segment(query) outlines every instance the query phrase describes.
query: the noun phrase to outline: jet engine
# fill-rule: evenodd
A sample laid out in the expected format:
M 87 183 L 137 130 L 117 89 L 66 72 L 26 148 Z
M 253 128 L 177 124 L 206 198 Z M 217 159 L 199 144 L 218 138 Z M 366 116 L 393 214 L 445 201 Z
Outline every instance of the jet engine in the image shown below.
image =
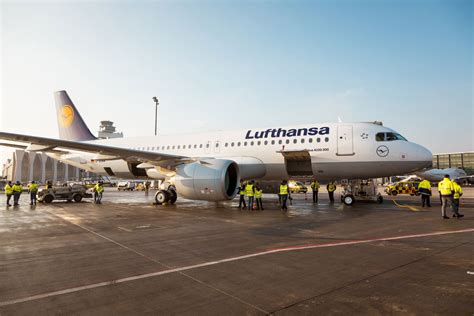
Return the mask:
M 214 201 L 230 200 L 235 197 L 240 180 L 240 174 L 238 165 L 234 161 L 221 159 L 205 159 L 200 161 L 188 164 L 184 164 L 177 167 L 174 181 L 178 194 L 187 199 Z

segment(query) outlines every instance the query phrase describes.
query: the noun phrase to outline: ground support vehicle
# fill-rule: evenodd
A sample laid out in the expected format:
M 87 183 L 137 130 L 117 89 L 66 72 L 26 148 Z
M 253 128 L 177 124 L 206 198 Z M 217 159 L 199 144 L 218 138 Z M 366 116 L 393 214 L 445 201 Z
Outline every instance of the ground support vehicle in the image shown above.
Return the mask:
M 308 189 L 304 183 L 300 181 L 296 181 L 290 180 L 288 183 L 288 185 L 290 193 L 307 193 Z
M 344 204 L 348 205 L 352 205 L 356 201 L 372 201 L 380 203 L 383 203 L 383 197 L 378 191 L 376 179 L 369 179 L 367 180 L 345 180 L 341 181 L 341 186 L 342 190 L 341 195 L 341 200 Z
M 49 189 L 43 188 L 38 189 L 37 198 L 38 202 L 50 203 L 55 200 L 62 200 L 80 202 L 85 198 L 92 198 L 93 196 L 91 193 L 87 192 L 87 188 L 82 185 L 74 185 L 70 186 L 53 187 Z
M 395 196 L 399 194 L 408 194 L 412 196 L 417 196 L 421 193 L 418 192 L 418 186 L 420 182 L 421 181 L 401 181 L 393 184 L 388 185 L 385 189 L 385 192 L 389 195 Z

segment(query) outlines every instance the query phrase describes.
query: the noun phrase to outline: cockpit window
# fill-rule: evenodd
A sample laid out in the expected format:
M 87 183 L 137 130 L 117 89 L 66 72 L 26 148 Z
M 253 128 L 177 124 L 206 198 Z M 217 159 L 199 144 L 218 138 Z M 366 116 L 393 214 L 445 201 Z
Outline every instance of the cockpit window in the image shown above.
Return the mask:
M 407 141 L 404 137 L 397 133 L 387 132 L 385 133 L 377 133 L 376 136 L 376 141 L 393 141 L 398 140 Z

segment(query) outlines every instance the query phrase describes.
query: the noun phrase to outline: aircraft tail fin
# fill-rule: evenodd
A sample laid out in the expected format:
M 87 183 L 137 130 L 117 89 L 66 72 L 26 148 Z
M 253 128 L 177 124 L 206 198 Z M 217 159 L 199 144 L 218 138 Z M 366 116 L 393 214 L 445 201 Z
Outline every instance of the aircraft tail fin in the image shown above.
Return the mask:
M 62 90 L 54 93 L 56 107 L 59 132 L 60 139 L 74 141 L 84 141 L 97 139 L 90 131 L 73 103 L 69 97 L 66 91 Z

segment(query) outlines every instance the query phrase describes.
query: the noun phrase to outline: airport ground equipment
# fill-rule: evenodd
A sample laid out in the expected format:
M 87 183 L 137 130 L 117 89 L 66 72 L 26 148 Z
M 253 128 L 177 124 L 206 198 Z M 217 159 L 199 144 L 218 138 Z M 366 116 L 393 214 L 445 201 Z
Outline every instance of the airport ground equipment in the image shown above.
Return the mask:
M 63 200 L 70 201 L 81 202 L 83 198 L 92 198 L 92 194 L 88 192 L 86 187 L 82 185 L 73 185 L 69 186 L 64 186 L 49 188 L 51 189 L 42 188 L 38 189 L 37 198 L 39 202 L 50 203 L 55 200 Z
M 420 182 L 421 181 L 401 181 L 393 184 L 389 184 L 385 189 L 385 192 L 389 195 L 395 196 L 399 194 L 408 194 L 412 196 L 417 196 L 421 193 L 418 192 L 418 186 Z
M 308 190 L 306 186 L 303 182 L 290 180 L 288 183 L 289 189 L 291 193 L 307 193 Z
M 380 203 L 383 203 L 383 199 L 382 195 L 378 192 L 377 187 L 376 179 L 370 179 L 366 180 L 345 180 L 341 181 L 342 192 L 341 193 L 341 200 L 344 204 L 348 205 L 352 205 L 356 201 L 372 201 Z

